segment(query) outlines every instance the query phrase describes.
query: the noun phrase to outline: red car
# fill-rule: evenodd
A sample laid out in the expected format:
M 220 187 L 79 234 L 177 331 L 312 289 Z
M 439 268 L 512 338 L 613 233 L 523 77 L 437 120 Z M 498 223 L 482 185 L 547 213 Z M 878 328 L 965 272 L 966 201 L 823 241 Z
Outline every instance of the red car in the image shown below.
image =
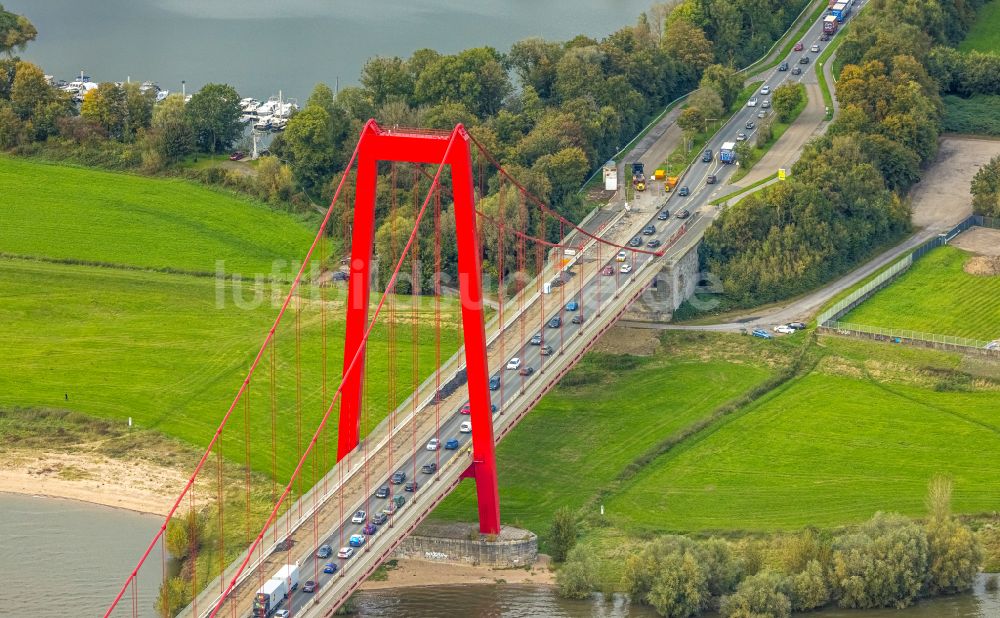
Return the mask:
M 229 158 L 232 161 L 238 161 L 242 159 L 246 156 L 244 152 L 238 151 L 234 151 Z
M 610 276 L 614 275 L 614 268 L 611 266 L 607 266 L 601 271 L 603 276 Z
M 465 403 L 460 410 L 460 414 L 468 415 L 471 414 L 471 407 L 469 403 Z
M 794 47 L 794 51 L 801 51 L 805 48 L 804 47 L 803 43 L 801 41 L 796 43 Z

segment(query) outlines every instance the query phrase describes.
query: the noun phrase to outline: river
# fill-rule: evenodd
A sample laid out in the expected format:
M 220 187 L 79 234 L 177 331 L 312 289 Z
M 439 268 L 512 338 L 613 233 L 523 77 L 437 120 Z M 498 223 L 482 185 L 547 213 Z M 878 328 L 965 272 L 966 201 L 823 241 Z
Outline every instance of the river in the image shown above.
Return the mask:
M 42 66 L 46 73 L 68 80 L 83 70 L 96 81 L 153 80 L 166 89 L 178 92 L 184 79 L 190 92 L 208 82 L 226 82 L 246 96 L 265 98 L 282 89 L 285 96 L 305 99 L 316 82 L 356 84 L 364 62 L 375 55 L 407 55 L 423 47 L 450 54 L 469 47 L 491 45 L 504 52 L 516 41 L 533 35 L 561 41 L 582 33 L 599 38 L 633 21 L 653 0 L 507 0 L 503 2 L 456 0 L 382 0 L 378 2 L 319 0 L 3 0 L 6 9 L 30 17 L 40 34 L 21 56 Z
M 161 522 L 162 518 L 58 499 L 0 494 L 0 616 L 47 618 L 101 615 Z M 359 617 L 436 618 L 445 614 L 475 617 L 544 618 L 625 617 L 654 618 L 656 614 L 649 608 L 629 605 L 624 599 L 580 601 L 561 600 L 550 587 L 499 585 L 419 587 L 365 592 L 358 594 Z M 1000 594 L 984 592 L 981 580 L 974 594 L 932 600 L 903 611 L 887 610 L 856 612 L 830 610 L 808 615 L 822 618 L 1000 618 Z M 153 616 L 153 603 L 161 570 L 155 565 L 141 574 L 137 602 L 140 616 Z

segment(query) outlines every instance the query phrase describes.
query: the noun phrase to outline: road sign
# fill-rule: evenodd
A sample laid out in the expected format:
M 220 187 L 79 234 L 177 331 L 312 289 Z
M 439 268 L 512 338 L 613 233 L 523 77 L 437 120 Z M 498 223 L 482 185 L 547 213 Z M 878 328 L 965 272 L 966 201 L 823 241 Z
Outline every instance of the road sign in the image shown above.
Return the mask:
M 779 180 L 783 181 L 787 179 L 787 172 L 786 168 L 779 168 L 777 174 L 779 175 L 777 176 Z

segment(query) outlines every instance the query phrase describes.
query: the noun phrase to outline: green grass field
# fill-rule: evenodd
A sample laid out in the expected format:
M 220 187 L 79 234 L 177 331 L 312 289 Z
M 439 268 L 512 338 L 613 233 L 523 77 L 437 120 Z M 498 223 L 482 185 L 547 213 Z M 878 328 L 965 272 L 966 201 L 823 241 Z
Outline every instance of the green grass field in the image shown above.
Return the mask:
M 290 270 L 286 263 L 304 256 L 318 227 L 264 206 L 186 181 L 143 177 L 0 156 L 0 193 L 3 197 L 3 208 L 0 214 L 0 253 L 143 268 L 205 273 L 215 273 L 220 260 L 227 273 L 271 274 L 277 261 L 283 276 Z
M 1000 136 L 1000 95 L 975 95 L 967 99 L 952 95 L 943 97 L 945 113 L 943 123 L 943 130 L 956 133 Z
M 552 513 L 563 504 L 577 510 L 599 493 L 616 485 L 616 479 L 640 456 L 695 422 L 709 416 L 716 408 L 759 384 L 773 374 L 772 364 L 781 361 L 757 342 L 737 335 L 711 339 L 709 345 L 717 343 L 734 349 L 715 358 L 705 358 L 709 351 L 702 337 L 678 333 L 669 339 L 675 354 L 644 358 L 589 354 L 562 383 L 539 404 L 497 448 L 502 521 L 544 533 L 550 524 Z M 475 494 L 473 484 L 463 484 L 435 512 L 435 518 L 467 520 L 476 518 Z
M 888 328 L 908 329 L 943 335 L 959 336 L 983 340 L 1000 339 L 1000 276 L 985 277 L 969 275 L 963 271 L 963 264 L 970 258 L 969 254 L 953 247 L 946 246 L 935 249 L 914 263 L 908 272 L 842 318 L 843 321 Z
M 204 448 L 238 388 L 278 310 L 268 301 L 255 308 L 241 308 L 233 302 L 233 287 L 227 286 L 220 292 L 214 279 L 192 276 L 0 259 L 0 335 L 5 349 L 0 358 L 0 406 L 67 408 L 95 416 L 124 421 L 131 416 L 139 428 L 152 429 Z M 290 311 L 277 333 L 276 362 L 279 476 L 285 477 L 295 463 L 297 448 L 294 311 Z M 308 302 L 301 312 L 302 388 L 302 432 L 310 436 L 324 410 L 321 400 L 321 314 L 318 302 Z M 254 437 L 254 467 L 270 472 L 270 440 L 269 361 L 265 361 L 251 390 L 249 415 Z M 369 350 L 368 428 L 387 415 L 388 334 L 384 328 L 375 328 Z M 332 299 L 327 303 L 329 388 L 335 389 L 342 364 L 344 319 L 341 301 Z M 398 384 L 405 393 L 411 381 L 410 327 L 396 329 Z M 242 462 L 243 412 L 240 408 L 225 433 L 224 454 Z M 420 329 L 418 366 L 422 379 L 434 362 L 434 330 L 427 324 Z M 458 347 L 459 333 L 446 318 L 442 338 L 442 353 L 446 358 Z M 241 297 L 249 304 L 253 293 L 244 289 Z M 343 292 L 343 288 L 329 288 L 326 297 Z M 221 293 L 225 307 L 217 308 Z
M 979 10 L 972 28 L 966 37 L 958 46 L 959 51 L 967 51 L 976 50 L 984 52 L 1000 52 L 1000 1 L 994 0 L 985 5 Z

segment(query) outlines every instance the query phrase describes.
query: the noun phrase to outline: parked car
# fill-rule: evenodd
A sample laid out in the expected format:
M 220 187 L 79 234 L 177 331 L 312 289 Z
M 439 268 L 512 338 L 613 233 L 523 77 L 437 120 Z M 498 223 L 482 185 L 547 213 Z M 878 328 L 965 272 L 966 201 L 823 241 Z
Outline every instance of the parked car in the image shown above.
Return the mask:
M 632 265 L 627 263 L 626 263 L 622 265 L 620 269 L 620 273 L 625 274 L 629 274 L 632 270 Z
M 409 481 L 404 487 L 405 492 L 415 492 L 420 487 L 416 481 Z
M 390 489 L 388 485 L 384 485 L 379 488 L 375 493 L 375 498 L 387 498 L 390 493 Z
M 342 547 L 338 552 L 337 557 L 343 559 L 347 559 L 351 558 L 354 554 L 354 548 L 350 547 Z
M 796 330 L 787 325 L 784 324 L 773 327 L 773 330 L 778 333 L 785 334 L 790 334 L 795 332 Z
M 779 65 L 778 70 L 781 71 L 786 71 L 789 69 L 789 65 L 787 61 L 784 61 Z
M 496 375 L 491 377 L 489 384 L 489 388 L 491 391 L 495 391 L 499 389 L 501 384 L 500 376 Z
M 799 41 L 794 46 L 793 50 L 796 51 L 801 51 L 805 48 L 803 42 Z
M 426 450 L 431 451 L 437 451 L 440 447 L 440 440 L 437 438 L 433 438 L 427 443 Z
M 360 547 L 364 545 L 366 540 L 365 536 L 361 534 L 354 534 L 349 537 L 349 545 L 352 547 Z
M 380 526 L 384 524 L 388 521 L 388 516 L 384 513 L 378 513 L 372 517 L 371 523 L 377 526 Z
M 437 464 L 432 462 L 425 464 L 421 467 L 421 472 L 427 474 L 434 474 L 437 470 Z
M 755 337 L 767 339 L 771 339 L 772 335 L 764 330 L 759 328 L 752 330 L 752 335 Z
M 516 370 L 520 368 L 521 364 L 521 359 L 518 357 L 514 357 L 506 364 L 506 369 L 511 370 Z
M 808 326 L 804 323 L 799 321 L 795 322 L 791 322 L 787 325 L 790 327 L 797 330 L 802 330 L 806 328 Z
M 243 159 L 247 155 L 241 151 L 234 151 L 229 158 L 232 161 L 238 161 Z
M 655 226 L 651 224 L 649 224 L 642 229 L 642 234 L 645 235 L 650 235 L 655 234 L 656 230 Z
M 657 220 L 664 221 L 669 219 L 670 214 L 668 210 L 662 210 L 657 216 Z
M 800 70 L 802 69 L 797 66 L 793 68 L 791 72 L 794 75 L 800 75 L 802 71 Z
M 752 97 L 747 103 L 748 108 L 749 107 L 753 107 L 757 106 L 758 100 L 756 97 Z
M 548 321 L 547 326 L 550 328 L 558 328 L 562 325 L 561 317 L 555 316 Z
M 657 239 L 652 239 L 646 244 L 647 248 L 656 248 L 660 246 L 661 246 L 662 242 L 661 240 Z
M 332 281 L 349 281 L 349 274 L 350 273 L 338 270 L 332 273 L 331 277 Z
M 332 549 L 330 545 L 324 544 L 319 547 L 316 553 L 316 557 L 322 559 L 328 558 L 332 553 Z
M 328 562 L 324 565 L 323 572 L 327 574 L 332 574 L 337 571 L 337 567 L 336 563 Z
M 352 517 L 351 522 L 356 524 L 365 522 L 367 518 L 367 513 L 363 510 L 358 510 Z
M 676 213 L 676 218 L 681 219 L 685 219 L 689 217 L 691 213 L 687 210 L 681 210 Z
M 638 247 L 642 245 L 643 243 L 641 236 L 636 236 L 629 241 L 629 246 L 634 247 Z
M 405 471 L 399 470 L 393 474 L 390 480 L 391 483 L 397 485 L 401 484 L 405 481 L 406 477 Z
M 553 354 L 553 349 L 551 345 L 546 344 L 540 348 L 540 355 L 544 356 L 548 356 Z
M 532 376 L 534 372 L 534 368 L 530 366 L 525 366 L 519 370 L 519 375 L 526 377 Z
M 690 191 L 688 187 L 688 186 L 685 185 L 680 188 L 678 192 L 679 196 L 684 197 L 690 195 Z
M 471 422 L 467 421 L 461 423 L 459 430 L 460 433 L 471 433 L 472 429 Z
M 316 591 L 317 585 L 314 580 L 307 580 L 303 586 L 302 591 L 305 593 L 312 593 Z
M 710 149 L 706 149 L 703 153 L 702 157 L 702 161 L 705 162 L 711 162 L 713 159 L 713 151 Z
M 769 95 L 770 93 L 770 88 L 767 84 L 761 88 L 760 93 L 762 95 Z
M 626 261 L 628 254 L 626 251 L 623 250 L 618 252 L 616 256 L 616 261 L 621 262 L 622 262 Z
M 609 266 L 604 267 L 601 272 L 603 276 L 610 276 L 614 274 L 614 267 L 613 267 L 609 265 Z
M 579 306 L 578 302 L 574 300 L 573 300 L 566 304 L 565 310 L 570 312 L 578 310 Z
M 821 49 L 819 45 L 817 44 L 813 44 L 810 49 L 810 52 L 814 53 L 818 53 Z
M 584 318 L 582 314 L 578 314 L 574 315 L 571 321 L 574 324 L 581 324 L 584 322 Z
M 369 535 L 373 535 L 378 531 L 378 526 L 372 522 L 366 524 L 362 529 L 363 534 Z

